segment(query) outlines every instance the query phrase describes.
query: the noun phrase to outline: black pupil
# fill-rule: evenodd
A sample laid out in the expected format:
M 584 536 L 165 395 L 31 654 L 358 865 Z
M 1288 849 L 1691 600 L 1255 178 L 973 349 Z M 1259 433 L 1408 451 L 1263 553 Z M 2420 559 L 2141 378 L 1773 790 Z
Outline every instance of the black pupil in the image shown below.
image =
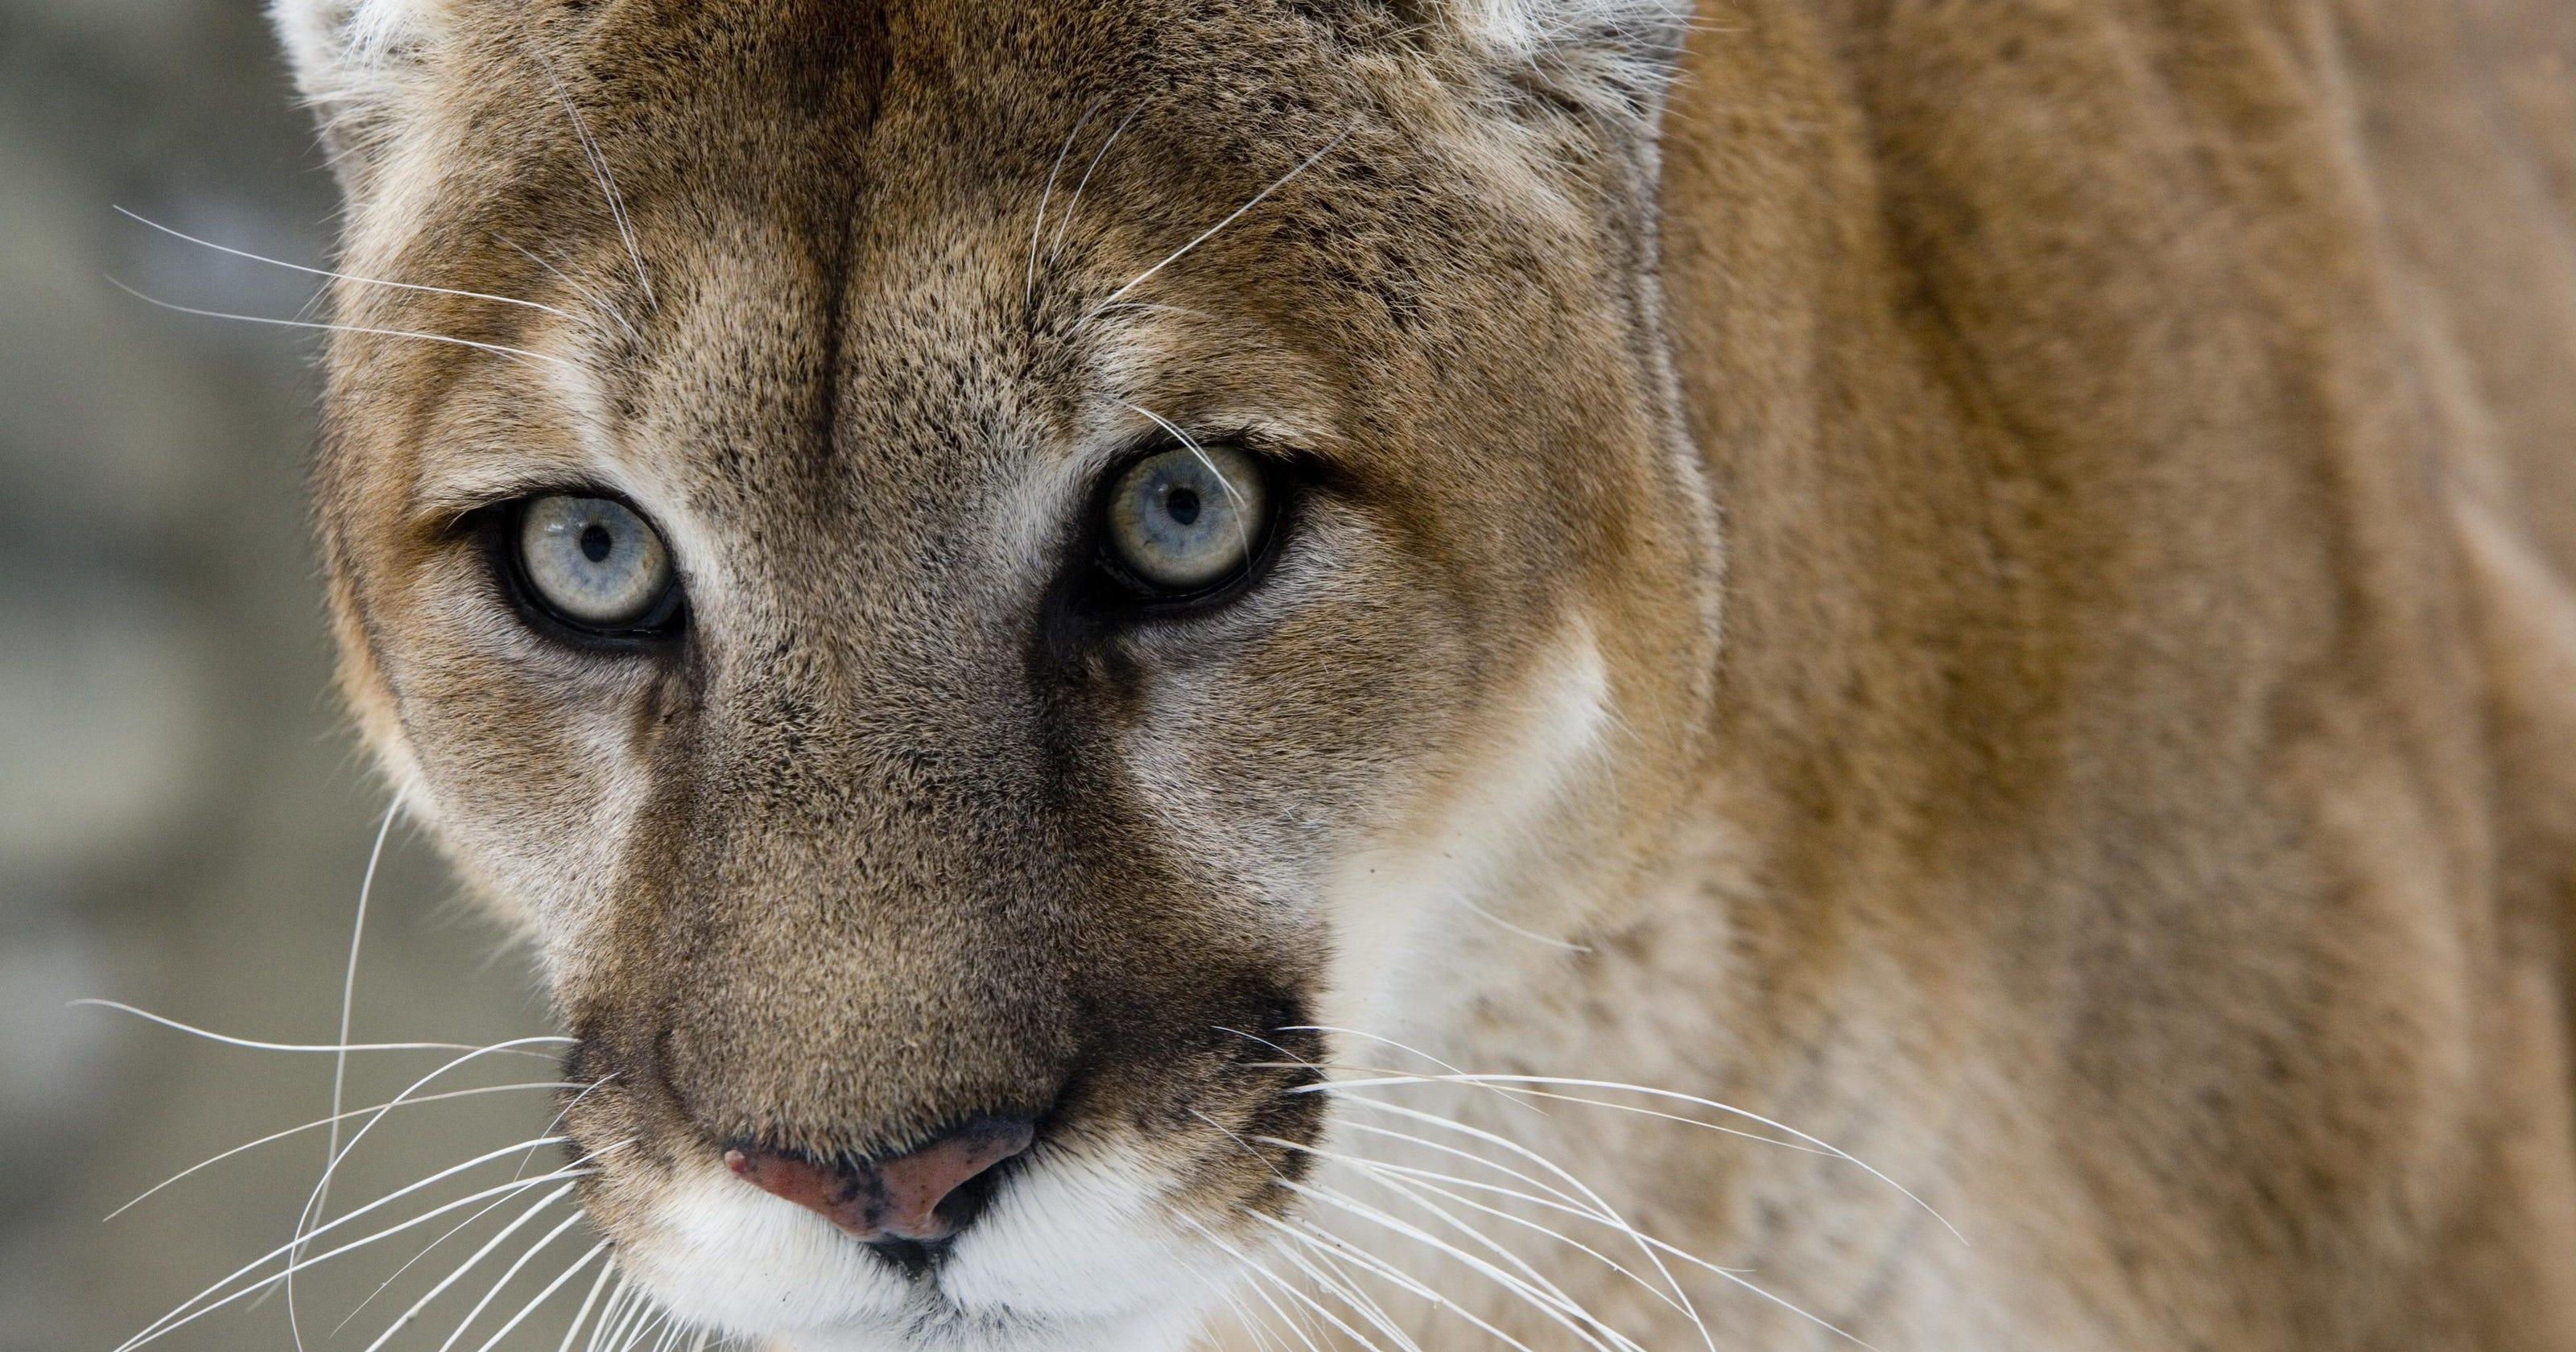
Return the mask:
M 579 538 L 579 545 L 585 558 L 594 563 L 604 562 L 613 551 L 614 541 L 612 534 L 605 526 L 596 523 L 585 526 Z
M 1191 525 L 1198 519 L 1201 509 L 1201 500 L 1197 491 L 1183 487 L 1176 487 L 1169 491 L 1165 500 L 1165 510 L 1174 521 L 1183 526 Z

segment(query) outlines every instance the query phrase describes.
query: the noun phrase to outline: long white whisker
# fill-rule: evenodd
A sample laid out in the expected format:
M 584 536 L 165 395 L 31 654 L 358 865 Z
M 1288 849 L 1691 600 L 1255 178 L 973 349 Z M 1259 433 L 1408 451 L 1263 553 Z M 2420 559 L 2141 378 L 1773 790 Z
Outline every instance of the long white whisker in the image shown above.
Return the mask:
M 1038 258 L 1038 245 L 1043 229 L 1046 210 L 1065 161 L 1082 130 L 1100 107 L 1101 100 L 1095 99 L 1077 119 L 1061 146 L 1043 188 L 1032 226 L 1024 286 L 1024 305 L 1034 308 L 1034 279 Z
M 446 1168 L 321 1225 L 305 1236 L 307 1241 L 337 1229 L 413 1193 L 526 1147 L 530 1143 L 523 1140 Z M 378 1232 L 379 1239 L 422 1221 L 484 1199 L 521 1188 L 580 1175 L 581 1171 L 563 1170 L 527 1180 L 517 1180 L 443 1206 L 392 1230 Z M 284 1256 L 292 1244 L 272 1249 L 182 1303 L 145 1330 L 144 1334 L 254 1271 L 272 1259 Z M 275 1276 L 250 1289 L 258 1289 L 279 1280 Z M 126 1347 L 138 1345 L 130 1340 Z
M 162 309 L 194 316 L 299 329 L 381 337 L 412 339 L 457 346 L 514 358 L 543 362 L 575 370 L 575 363 L 552 355 L 515 347 L 420 331 L 378 328 L 330 322 L 287 319 L 237 313 L 188 306 L 153 297 L 110 277 L 107 282 L 137 299 Z
M 1301 1195 L 1372 1222 L 1458 1261 L 1515 1295 L 1598 1352 L 1645 1352 L 1639 1345 L 1576 1305 L 1570 1313 L 1529 1283 L 1461 1247 L 1377 1208 L 1319 1187 L 1291 1183 L 1291 1189 Z
M 595 309 L 613 321 L 637 344 L 642 344 L 642 335 L 620 310 L 600 291 L 573 278 L 554 262 L 512 240 L 496 236 L 494 237 L 528 258 Z
M 1960 1243 L 1967 1243 L 1964 1235 L 1927 1202 L 1881 1171 L 1834 1145 L 1763 1115 L 1725 1103 L 1677 1091 L 1611 1081 L 1549 1076 L 1506 1074 L 1483 1074 L 1453 1077 L 1442 1076 L 1340 1081 L 1325 1085 L 1298 1086 L 1282 1092 L 1303 1093 L 1325 1088 L 1345 1089 L 1419 1080 L 1548 1085 L 1618 1091 L 1683 1102 L 1747 1120 L 1786 1134 L 1852 1164 L 1899 1192 L 1942 1224 Z
M 1419 1110 L 1356 1096 L 1345 1101 L 1455 1131 L 1500 1147 L 1528 1161 L 1567 1184 L 1635 1243 L 1689 1314 L 1708 1351 L 1715 1352 L 1713 1340 L 1686 1291 L 1642 1234 L 1581 1179 L 1539 1153 L 1500 1135 Z
M 513 1199 L 507 1195 L 484 1205 L 433 1239 L 375 1287 L 351 1309 L 333 1329 L 335 1337 L 407 1273 L 452 1238 Z M 477 1259 L 469 1257 L 466 1264 L 471 1265 Z
M 541 311 L 570 319 L 578 318 L 558 308 L 538 302 L 475 291 L 365 277 L 338 271 L 304 265 L 255 253 L 195 236 L 143 216 L 120 205 L 111 205 L 112 210 L 144 226 L 180 240 L 228 255 L 296 272 L 355 284 L 480 300 Z
M 299 1229 L 322 1217 L 321 1203 L 340 1165 L 390 1112 L 424 1087 L 453 1070 L 484 1055 L 513 1049 L 513 1043 L 507 1042 L 463 1054 L 421 1077 L 395 1096 L 352 1135 L 346 1145 L 330 1158 L 313 1191 L 308 1197 L 304 1213 L 299 1218 Z M 519 1043 L 550 1041 L 551 1035 L 514 1040 Z M 538 1143 L 549 1143 L 550 1132 L 535 1138 Z M 540 1146 L 532 1144 L 528 1148 L 532 1151 Z
M 582 1219 L 581 1213 L 576 1210 L 534 1243 L 508 1266 L 481 1299 L 473 1306 L 441 1345 L 437 1352 L 451 1352 L 457 1342 L 487 1308 L 535 1256 Z
M 591 1094 L 617 1077 L 617 1072 L 611 1072 L 586 1086 L 560 1109 L 545 1129 L 545 1134 L 554 1134 L 560 1129 L 573 1111 Z M 534 1157 L 537 1149 L 532 1148 L 523 1159 L 513 1175 L 523 1174 Z
M 1267 1221 L 1290 1238 L 1318 1247 L 1319 1252 L 1339 1253 L 1352 1262 L 1408 1289 L 1440 1308 L 1450 1311 L 1502 1342 L 1522 1352 L 1531 1352 L 1527 1345 L 1434 1289 L 1405 1273 L 1383 1258 L 1344 1244 L 1325 1247 L 1331 1237 L 1310 1227 L 1293 1227 L 1267 1217 L 1256 1217 Z
M 610 1258 L 601 1264 L 599 1272 L 568 1328 L 556 1352 L 571 1352 L 572 1344 L 590 1318 L 604 1291 L 608 1290 L 611 1282 L 617 1275 L 616 1259 L 613 1253 Z M 601 1313 L 604 1319 L 606 1311 L 602 1308 Z
M 1296 1248 L 1282 1246 L 1274 1251 L 1326 1294 L 1332 1295 L 1367 1323 L 1395 1341 L 1402 1352 L 1421 1352 L 1419 1344 L 1385 1309 L 1383 1304 L 1361 1286 L 1350 1270 L 1356 1266 L 1363 1273 L 1374 1273 L 1408 1294 L 1437 1305 L 1440 1297 L 1432 1289 L 1386 1265 L 1356 1264 L 1327 1248 L 1318 1249 L 1328 1267 L 1311 1260 Z M 1260 1212 L 1251 1211 L 1252 1218 L 1297 1237 Z
M 399 791 L 389 801 L 370 850 L 357 900 L 346 962 L 336 1042 L 340 1050 L 334 1053 L 328 1139 L 325 1154 L 325 1165 L 311 1202 L 298 1216 L 293 1235 L 299 1248 L 308 1222 L 327 1208 L 328 1186 L 339 1155 L 340 1115 L 345 1104 L 345 1082 L 354 1005 L 355 982 L 371 892 L 390 830 L 403 804 Z M 304 1352 L 293 1279 L 291 1275 L 283 1288 L 291 1341 L 298 1352 Z M 298 1248 L 289 1249 L 290 1274 Z
M 1608 1100 L 1535 1089 L 1522 1085 L 1490 1083 L 1458 1072 L 1451 1079 L 1503 1097 L 1508 1101 L 1529 1098 L 1591 1106 L 1675 1122 L 1767 1145 L 1830 1158 L 1841 1158 L 1835 1151 L 1728 1126 L 1685 1115 Z M 1347 1070 L 1380 1077 L 1398 1077 L 1415 1083 L 1442 1083 L 1450 1081 L 1359 1063 L 1318 1063 L 1300 1059 L 1284 1063 L 1242 1062 L 1243 1069 L 1315 1069 L 1320 1071 Z M 1357 1085 L 1361 1081 L 1343 1081 L 1337 1083 Z
M 1321 1352 L 1304 1319 L 1293 1315 L 1279 1304 L 1266 1288 L 1257 1281 L 1246 1281 L 1243 1288 L 1261 1301 L 1305 1346 L 1308 1352 Z M 1238 1258 L 1238 1270 L 1247 1261 Z M 1243 1276 L 1250 1277 L 1250 1272 L 1243 1272 Z
M 1067 231 L 1081 202 L 1088 183 L 1110 149 L 1146 105 L 1139 101 L 1121 120 L 1092 156 L 1059 218 L 1058 228 L 1049 243 L 1048 256 L 1051 261 L 1061 254 Z
M 468 1217 L 437 1237 L 380 1283 L 345 1316 L 334 1332 L 344 1327 L 403 1275 L 443 1245 L 446 1241 L 470 1226 L 501 1203 L 496 1201 Z M 562 1124 L 573 1105 L 568 1103 L 548 1125 L 540 1141 L 550 1138 Z M 513 1172 L 513 1179 L 523 1176 L 541 1145 L 532 1145 Z M 613 1073 L 584 1087 L 573 1103 L 615 1077 Z M 569 1083 L 562 1087 L 576 1087 Z
M 1432 1192 L 1456 1203 L 1522 1227 L 1580 1251 L 1638 1285 L 1644 1292 L 1679 1312 L 1687 1313 L 1682 1304 L 1629 1268 L 1596 1249 L 1557 1230 L 1496 1207 L 1480 1203 L 1411 1176 L 1422 1174 L 1445 1178 L 1433 1171 L 1417 1170 L 1263 1136 L 1262 1141 L 1294 1148 L 1361 1169 L 1375 1183 L 1420 1205 L 1464 1233 L 1474 1234 L 1449 1214 L 1423 1201 L 1416 1189 Z M 1476 1236 L 1506 1261 L 1514 1263 L 1530 1280 L 1549 1285 L 1536 1271 L 1487 1238 Z M 1601 1221 L 1599 1216 L 1535 1198 L 1526 1200 L 1575 1212 L 1587 1219 Z M 1494 1184 L 1497 1190 L 1513 1196 L 1528 1196 Z
M 482 1051 L 540 1041 L 573 1042 L 571 1037 L 524 1038 L 490 1046 L 450 1042 L 416 1042 L 361 1044 L 290 1044 L 255 1040 L 213 1032 L 118 1001 L 96 998 L 80 998 L 68 1002 L 69 1006 L 98 1007 L 132 1015 L 171 1029 L 222 1044 L 253 1050 L 295 1053 L 320 1053 L 394 1051 Z M 517 1054 L 553 1059 L 542 1052 L 522 1052 Z
M 347 1110 L 325 1119 L 317 1119 L 235 1146 L 172 1175 L 107 1214 L 101 1221 L 112 1220 L 164 1189 L 224 1160 L 272 1142 L 322 1127 L 329 1123 L 367 1115 L 397 1105 L 383 1104 Z M 400 1106 L 416 1106 L 453 1099 L 498 1093 L 545 1089 L 576 1088 L 577 1082 L 545 1081 L 448 1091 L 417 1097 Z
M 574 1274 L 584 1267 L 590 1267 L 590 1260 L 608 1251 L 608 1241 L 604 1240 L 592 1245 L 582 1256 L 572 1260 L 572 1266 L 546 1284 L 545 1290 L 540 1290 L 504 1324 L 494 1331 L 475 1352 L 492 1352 L 492 1348 L 506 1337 L 510 1337 L 510 1329 L 515 1329 L 559 1290 L 564 1290 L 564 1282 L 569 1282 Z M 510 1265 L 510 1269 L 500 1275 L 500 1280 L 492 1283 L 492 1288 L 466 1316 L 463 1324 L 459 1324 L 453 1334 L 448 1334 L 448 1341 L 438 1345 L 438 1352 L 446 1352 L 456 1345 L 456 1339 L 464 1336 L 464 1331 L 471 1328 L 484 1307 L 492 1303 L 492 1295 L 499 1295 L 510 1283 L 510 1277 L 518 1277 L 519 1267 L 528 1267 L 528 1259 L 532 1259 L 548 1244 L 553 1244 L 557 1237 L 582 1222 L 582 1214 L 574 1210 L 571 1216 L 567 1216 L 561 1226 L 556 1226 L 546 1233 L 546 1239 L 538 1239 L 518 1261 Z
M 610 1308 L 603 1313 L 584 1352 L 615 1352 L 630 1327 L 643 1318 L 651 1307 L 649 1300 L 633 1282 L 621 1278 L 610 1299 Z
M 541 67 L 567 117 L 610 212 L 648 305 L 657 301 L 641 252 L 637 236 L 604 155 L 551 60 L 521 28 L 522 47 Z
M 1309 1069 L 1328 1079 L 1331 1071 L 1338 1069 L 1355 1069 L 1376 1073 L 1391 1073 L 1364 1066 L 1345 1067 L 1337 1063 L 1319 1063 L 1303 1057 L 1274 1041 L 1235 1029 L 1218 1026 L 1217 1030 L 1233 1034 L 1271 1048 L 1290 1058 L 1289 1063 L 1247 1063 L 1246 1069 Z M 1276 1032 L 1313 1031 L 1368 1038 L 1416 1055 L 1453 1073 L 1463 1073 L 1447 1063 L 1418 1050 L 1369 1033 L 1318 1025 L 1283 1027 Z M 1483 1086 L 1500 1100 L 1520 1107 L 1544 1118 L 1547 1114 L 1533 1105 L 1521 1103 L 1499 1086 Z
M 570 1194 L 576 1184 L 569 1182 L 544 1194 L 505 1225 L 392 1321 L 368 1346 L 365 1352 L 375 1352 L 410 1324 L 431 1304 L 539 1215 Z M 510 1199 L 506 1196 L 474 1213 L 467 1223 Z
M 1206 242 L 1309 168 L 1338 146 L 1350 133 L 1346 131 L 1334 135 L 1328 142 L 1217 223 L 1116 289 L 1075 324 L 1078 331 L 1100 312 L 1100 307 L 1121 300 L 1133 289 Z
M 1175 1217 L 1199 1234 L 1210 1244 L 1234 1259 L 1242 1269 L 1270 1283 L 1294 1300 L 1306 1307 L 1336 1330 L 1370 1352 L 1383 1352 L 1374 1340 L 1362 1334 L 1294 1284 L 1276 1274 L 1215 1234 L 1211 1228 L 1191 1217 L 1183 1215 Z
M 1872 1345 L 1748 1280 L 1742 1270 L 1721 1266 L 1648 1234 L 1644 1241 L 1661 1252 L 1735 1284 L 1848 1341 L 1866 1348 Z M 1359 1161 L 1366 1168 L 1410 1175 L 1418 1179 L 1437 1178 L 1462 1188 L 1489 1192 L 1601 1222 L 1603 1217 L 1512 1188 L 1416 1168 L 1371 1161 Z M 1427 1182 L 1419 1185 L 1470 1206 L 1478 1205 Z M 1498 1211 L 1505 1219 L 1527 1221 Z
M 204 1304 L 197 1304 L 271 1260 L 283 1256 L 287 1246 L 281 1246 L 211 1286 L 117 1347 L 114 1352 L 129 1352 L 230 1304 L 282 1283 L 286 1271 L 306 1269 L 424 1224 L 440 1216 L 505 1192 L 532 1188 L 571 1177 L 587 1176 L 592 1170 L 570 1170 L 500 1185 L 446 1204 L 375 1233 L 297 1262 L 294 1266 Z M 308 1241 L 402 1194 L 398 1193 L 316 1229 L 307 1236 Z

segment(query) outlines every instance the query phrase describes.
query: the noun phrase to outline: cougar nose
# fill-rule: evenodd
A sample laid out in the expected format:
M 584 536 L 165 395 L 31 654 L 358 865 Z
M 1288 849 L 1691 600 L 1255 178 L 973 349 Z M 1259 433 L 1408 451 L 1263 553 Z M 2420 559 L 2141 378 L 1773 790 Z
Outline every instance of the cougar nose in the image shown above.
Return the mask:
M 872 1243 L 933 1243 L 953 1238 L 971 1222 L 992 1194 L 992 1168 L 1030 1148 L 1035 1132 L 1028 1121 L 980 1117 L 906 1153 L 881 1160 L 826 1163 L 798 1154 L 745 1145 L 727 1150 L 724 1160 L 735 1174 L 758 1187 L 817 1212 L 855 1238 Z

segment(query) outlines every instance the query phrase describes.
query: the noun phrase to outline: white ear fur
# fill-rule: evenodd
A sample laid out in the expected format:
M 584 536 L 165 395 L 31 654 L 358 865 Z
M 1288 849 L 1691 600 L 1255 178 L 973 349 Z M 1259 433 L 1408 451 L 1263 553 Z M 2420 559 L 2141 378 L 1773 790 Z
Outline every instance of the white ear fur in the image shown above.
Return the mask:
M 1650 116 L 1658 106 L 1687 36 L 1693 0 L 1437 0 L 1437 7 L 1466 40 L 1490 59 L 1538 74 L 1556 88 L 1590 103 L 1603 100 Z
M 271 14 L 305 97 L 321 109 L 326 125 L 389 100 L 413 56 L 444 28 L 453 0 L 271 0 Z

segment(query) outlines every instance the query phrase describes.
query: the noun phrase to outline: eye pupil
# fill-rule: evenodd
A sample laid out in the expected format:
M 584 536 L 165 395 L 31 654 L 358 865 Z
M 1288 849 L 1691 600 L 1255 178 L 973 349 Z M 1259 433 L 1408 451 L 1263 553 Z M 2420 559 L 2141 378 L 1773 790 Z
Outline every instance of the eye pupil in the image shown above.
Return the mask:
M 1185 526 L 1195 524 L 1201 513 L 1201 500 L 1197 491 L 1184 487 L 1175 487 L 1167 494 L 1164 505 L 1166 514 L 1179 524 Z
M 604 526 L 592 523 L 582 531 L 579 540 L 579 547 L 585 558 L 594 563 L 605 562 L 614 547 L 614 538 Z

